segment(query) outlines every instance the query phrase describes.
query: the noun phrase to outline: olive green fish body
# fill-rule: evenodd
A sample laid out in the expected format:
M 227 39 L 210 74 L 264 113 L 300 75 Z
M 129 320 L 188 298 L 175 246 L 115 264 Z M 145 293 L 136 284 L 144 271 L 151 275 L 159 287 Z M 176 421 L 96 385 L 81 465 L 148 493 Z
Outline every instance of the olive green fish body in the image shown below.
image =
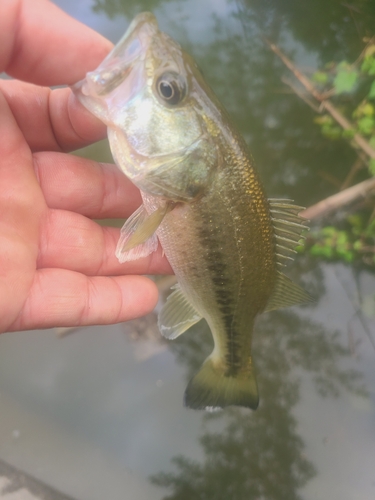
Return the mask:
M 181 288 L 200 315 L 207 320 L 215 340 L 215 349 L 210 359 L 224 377 L 235 378 L 244 374 L 254 378 L 251 355 L 251 343 L 254 321 L 257 314 L 263 311 L 275 284 L 276 274 L 275 239 L 268 203 L 256 172 L 251 164 L 251 157 L 241 139 L 233 138 L 235 148 L 226 148 L 225 161 L 216 171 L 211 184 L 197 200 L 177 206 L 165 217 L 157 233 L 165 253 L 175 272 Z M 162 200 L 144 195 L 144 201 L 148 211 L 153 212 Z M 216 399 L 207 404 L 207 398 L 202 402 L 189 402 L 196 407 L 222 406 L 223 402 Z M 246 406 L 256 407 L 258 397 L 253 388 Z
M 117 166 L 141 189 L 143 204 L 124 224 L 116 252 L 118 259 L 123 262 L 147 256 L 156 249 L 159 240 L 178 280 L 178 285 L 169 297 L 159 315 L 159 328 L 167 339 L 175 339 L 204 317 L 213 333 L 215 348 L 186 389 L 185 404 L 192 408 L 207 408 L 239 405 L 255 409 L 259 399 L 251 353 L 251 343 L 255 318 L 261 312 L 309 300 L 308 295 L 281 273 L 279 267 L 291 256 L 305 226 L 298 214 L 300 209 L 287 200 L 267 200 L 246 145 L 193 61 L 177 43 L 159 30 L 155 17 L 149 13 L 142 13 L 135 18 L 125 35 L 95 71 L 89 73 L 73 89 L 81 102 L 107 125 L 109 142 Z

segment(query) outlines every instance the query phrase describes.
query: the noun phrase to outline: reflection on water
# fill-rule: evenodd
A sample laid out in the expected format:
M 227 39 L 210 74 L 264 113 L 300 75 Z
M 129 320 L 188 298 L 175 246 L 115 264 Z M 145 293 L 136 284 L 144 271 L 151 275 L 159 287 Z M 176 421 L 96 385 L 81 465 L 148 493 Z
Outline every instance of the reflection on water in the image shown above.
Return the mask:
M 262 401 L 256 413 L 234 408 L 213 415 L 182 409 L 182 396 L 186 383 L 211 350 L 211 336 L 201 323 L 171 344 L 155 336 L 155 319 L 109 328 L 89 328 L 57 341 L 50 332 L 31 332 L 0 337 L 0 456 L 77 498 L 122 500 L 145 499 L 248 499 L 257 498 L 285 500 L 325 498 L 367 500 L 375 497 L 373 466 L 375 459 L 374 417 L 375 353 L 370 340 L 374 334 L 373 302 L 375 281 L 373 273 L 335 264 L 320 264 L 300 255 L 288 274 L 318 298 L 316 305 L 265 314 L 257 323 L 254 338 L 254 356 Z M 347 144 L 327 141 L 313 122 L 313 112 L 295 96 L 285 91 L 281 81 L 284 69 L 259 36 L 267 36 L 281 46 L 301 66 L 321 66 L 332 59 L 354 61 L 363 47 L 362 38 L 372 34 L 375 24 L 375 2 L 358 0 L 353 4 L 338 1 L 220 0 L 95 0 L 83 2 L 55 0 L 64 10 L 116 40 L 132 18 L 140 10 L 154 10 L 163 29 L 183 43 L 196 59 L 205 76 L 235 120 L 251 147 L 269 196 L 293 198 L 299 204 L 309 205 L 332 193 L 334 188 L 321 175 L 321 170 L 343 180 L 356 155 Z M 110 161 L 107 149 L 95 146 L 84 152 L 101 161 Z
M 134 18 L 138 13 L 145 11 L 150 11 L 154 12 L 161 6 L 166 3 L 177 3 L 172 0 L 139 0 L 135 1 L 117 0 L 94 0 L 93 5 L 93 11 L 98 12 L 103 11 L 111 18 L 122 15 L 130 19 Z
M 188 498 L 236 499 L 255 498 L 296 500 L 301 498 L 298 490 L 317 473 L 314 464 L 307 458 L 304 440 L 298 429 L 298 422 L 294 415 L 293 410 L 300 400 L 301 390 L 301 381 L 298 375 L 300 368 L 312 374 L 316 391 L 323 397 L 338 397 L 343 389 L 362 397 L 367 396 L 360 370 L 345 367 L 345 360 L 350 357 L 350 350 L 341 345 L 339 332 L 327 331 L 321 324 L 299 316 L 292 312 L 278 312 L 271 315 L 264 315 L 257 323 L 253 353 L 257 370 L 261 404 L 256 413 L 236 408 L 204 416 L 206 420 L 223 420 L 220 432 L 212 432 L 211 427 L 199 438 L 205 457 L 204 463 L 193 461 L 181 453 L 172 459 L 176 473 L 160 473 L 152 477 L 152 483 L 172 488 L 173 494 L 164 498 L 174 500 Z M 211 344 L 207 327 L 204 333 L 198 324 L 183 338 L 171 345 L 180 362 L 187 366 L 190 377 L 202 363 L 209 349 L 202 349 L 202 345 Z

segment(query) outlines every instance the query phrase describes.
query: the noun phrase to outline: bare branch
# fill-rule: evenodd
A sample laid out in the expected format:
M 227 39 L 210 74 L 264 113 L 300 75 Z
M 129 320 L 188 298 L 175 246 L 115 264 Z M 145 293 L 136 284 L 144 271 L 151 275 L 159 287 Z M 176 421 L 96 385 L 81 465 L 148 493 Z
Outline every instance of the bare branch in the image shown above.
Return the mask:
M 375 192 L 375 178 L 371 178 L 355 185 L 329 197 L 311 206 L 300 213 L 300 215 L 310 220 L 324 216 L 331 212 L 351 203 L 360 198 L 364 198 L 372 192 Z

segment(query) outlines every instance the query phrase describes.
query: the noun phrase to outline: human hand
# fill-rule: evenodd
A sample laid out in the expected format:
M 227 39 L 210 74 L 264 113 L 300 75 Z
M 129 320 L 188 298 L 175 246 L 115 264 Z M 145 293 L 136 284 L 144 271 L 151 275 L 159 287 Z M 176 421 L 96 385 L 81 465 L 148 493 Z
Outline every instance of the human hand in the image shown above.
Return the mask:
M 50 90 L 47 86 L 75 83 L 96 66 L 111 49 L 111 44 L 98 34 L 68 16 L 47 0 L 0 0 L 0 70 L 19 80 L 0 80 L 0 332 L 50 327 L 116 323 L 144 315 L 153 309 L 157 300 L 157 289 L 153 281 L 138 274 L 170 273 L 170 267 L 160 250 L 146 258 L 120 265 L 115 257 L 115 249 L 119 234 L 119 229 L 101 226 L 90 219 L 128 217 L 142 201 L 139 192 L 116 167 L 73 156 L 65 153 L 105 137 L 105 127 L 82 107 L 68 88 Z

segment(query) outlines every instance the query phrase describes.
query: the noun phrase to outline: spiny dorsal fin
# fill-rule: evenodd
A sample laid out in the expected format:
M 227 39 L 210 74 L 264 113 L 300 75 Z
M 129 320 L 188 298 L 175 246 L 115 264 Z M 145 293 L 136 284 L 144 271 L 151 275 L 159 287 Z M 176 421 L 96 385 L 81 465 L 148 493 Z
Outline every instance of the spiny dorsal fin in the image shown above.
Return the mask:
M 313 302 L 314 300 L 307 292 L 285 275 L 279 271 L 277 271 L 277 278 L 274 290 L 270 297 L 264 312 L 308 302 Z
M 293 260 L 293 256 L 296 252 L 295 247 L 301 242 L 299 241 L 306 238 L 302 234 L 303 230 L 308 230 L 307 223 L 309 221 L 298 215 L 304 208 L 293 204 L 293 200 L 281 199 L 269 199 L 270 209 L 276 240 L 276 246 L 277 264 L 282 267 L 286 266 L 286 261 Z
M 167 299 L 167 300 L 159 314 L 158 320 L 158 324 L 161 334 L 166 338 L 171 340 L 176 338 L 196 323 L 202 319 L 202 317 L 190 303 L 181 289 L 179 284 L 178 284 L 171 288 L 175 290 L 173 292 Z

